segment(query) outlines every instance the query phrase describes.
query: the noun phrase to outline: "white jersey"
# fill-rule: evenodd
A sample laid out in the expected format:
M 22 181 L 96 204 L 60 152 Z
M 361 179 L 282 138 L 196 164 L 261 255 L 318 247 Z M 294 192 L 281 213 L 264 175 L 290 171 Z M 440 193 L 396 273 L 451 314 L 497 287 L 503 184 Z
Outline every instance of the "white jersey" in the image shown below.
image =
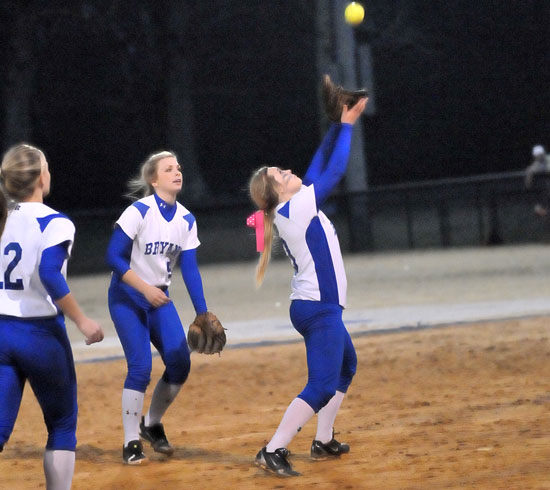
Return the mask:
M 142 279 L 152 286 L 169 286 L 171 281 L 171 265 L 175 263 L 182 250 L 196 249 L 200 244 L 197 235 L 197 226 L 194 216 L 183 206 L 176 201 L 177 209 L 172 219 L 168 222 L 161 213 L 154 195 L 150 195 L 135 202 L 124 211 L 116 223 L 133 242 L 129 267 Z
M 41 282 L 39 275 L 39 269 L 42 253 L 45 249 L 68 241 L 68 255 L 70 253 L 74 239 L 75 228 L 73 224 L 68 218 L 42 203 L 34 202 L 17 203 L 15 208 L 9 212 L 5 228 L 0 240 L 0 314 L 24 318 L 41 317 L 50 317 L 58 314 L 58 310 Z M 67 259 L 65 259 L 61 271 L 62 275 L 66 278 Z
M 339 304 L 344 308 L 346 303 L 347 283 L 339 242 L 334 226 L 322 211 L 317 209 L 313 183 L 309 186 L 302 186 L 300 191 L 293 196 L 289 201 L 279 204 L 275 210 L 275 224 L 287 255 L 291 261 L 295 272 L 291 284 L 292 291 L 290 299 L 311 300 Z

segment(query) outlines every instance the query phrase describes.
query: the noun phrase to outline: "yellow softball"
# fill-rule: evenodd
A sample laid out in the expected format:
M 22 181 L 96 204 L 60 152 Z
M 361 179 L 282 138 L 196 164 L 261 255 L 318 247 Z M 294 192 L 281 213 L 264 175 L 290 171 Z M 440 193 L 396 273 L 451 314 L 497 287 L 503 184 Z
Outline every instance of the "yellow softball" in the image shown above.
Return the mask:
M 351 2 L 346 6 L 344 14 L 345 14 L 345 19 L 347 23 L 353 26 L 357 26 L 363 21 L 365 12 L 363 7 L 360 3 L 356 2 Z

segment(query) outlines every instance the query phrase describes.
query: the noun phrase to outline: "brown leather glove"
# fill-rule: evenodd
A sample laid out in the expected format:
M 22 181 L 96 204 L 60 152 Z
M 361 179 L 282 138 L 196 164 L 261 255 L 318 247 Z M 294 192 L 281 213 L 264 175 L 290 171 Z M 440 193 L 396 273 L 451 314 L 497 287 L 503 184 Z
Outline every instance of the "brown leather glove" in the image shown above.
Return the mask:
M 195 351 L 199 353 L 210 354 L 220 353 L 223 349 L 226 343 L 226 337 L 224 328 L 216 316 L 211 311 L 203 314 L 197 315 L 190 327 L 188 333 L 187 340 L 190 351 Z
M 340 86 L 336 86 L 331 80 L 329 75 L 325 74 L 323 78 L 322 93 L 326 113 L 329 119 L 334 122 L 340 122 L 343 108 L 344 105 L 347 105 L 349 109 L 355 105 L 360 99 L 367 96 L 367 89 L 362 89 L 353 91 L 345 89 Z

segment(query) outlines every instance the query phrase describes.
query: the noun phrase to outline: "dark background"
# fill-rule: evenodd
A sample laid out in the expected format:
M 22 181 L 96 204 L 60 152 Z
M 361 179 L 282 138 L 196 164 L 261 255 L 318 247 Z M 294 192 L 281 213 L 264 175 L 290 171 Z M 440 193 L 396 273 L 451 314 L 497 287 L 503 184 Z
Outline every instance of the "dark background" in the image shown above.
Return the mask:
M 245 186 L 252 169 L 264 164 L 290 167 L 300 174 L 306 167 L 325 126 L 317 95 L 322 68 L 316 60 L 318 1 L 295 0 L 277 2 L 191 1 L 84 1 L 62 2 L 37 0 L 0 2 L 1 139 L 3 150 L 22 139 L 45 149 L 55 181 L 49 205 L 64 210 L 111 209 L 124 207 L 125 184 L 148 154 L 159 149 L 176 149 L 187 174 L 186 189 L 191 189 L 197 175 L 202 178 L 203 192 L 184 192 L 181 201 L 223 203 L 246 199 Z M 368 18 L 355 32 L 357 43 L 368 43 L 372 47 L 376 114 L 363 119 L 368 180 L 371 187 L 421 180 L 519 170 L 529 165 L 531 147 L 538 143 L 550 145 L 550 2 L 533 0 L 428 2 L 417 0 L 364 0 Z

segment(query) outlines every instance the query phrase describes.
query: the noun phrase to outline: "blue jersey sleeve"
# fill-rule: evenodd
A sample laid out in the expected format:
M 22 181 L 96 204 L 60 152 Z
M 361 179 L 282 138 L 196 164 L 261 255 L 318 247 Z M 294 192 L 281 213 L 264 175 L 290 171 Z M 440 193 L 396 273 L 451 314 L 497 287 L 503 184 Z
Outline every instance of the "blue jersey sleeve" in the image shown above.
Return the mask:
M 202 281 L 197 262 L 196 255 L 196 249 L 183 250 L 180 256 L 180 264 L 182 276 L 194 307 L 196 314 L 206 313 L 207 309 L 206 302 L 204 297 Z
M 115 227 L 108 246 L 106 256 L 106 261 L 109 267 L 121 278 L 130 268 L 131 253 L 133 241 L 122 229 L 118 224 Z
M 65 260 L 68 255 L 68 247 L 71 242 L 67 241 L 60 244 L 55 245 L 46 249 L 42 253 L 39 268 L 39 277 L 47 292 L 53 300 L 57 300 L 67 295 L 70 291 L 66 281 L 61 271 Z
M 349 158 L 352 132 L 352 125 L 348 124 L 341 124 L 339 131 L 332 146 L 324 157 L 327 159 L 326 164 L 323 160 L 322 170 L 318 176 L 306 185 L 314 184 L 314 189 L 317 208 L 321 206 L 345 174 Z
M 303 184 L 307 186 L 315 182 L 325 169 L 333 149 L 337 137 L 341 129 L 341 125 L 336 123 L 332 123 L 329 128 L 314 156 L 303 179 Z

